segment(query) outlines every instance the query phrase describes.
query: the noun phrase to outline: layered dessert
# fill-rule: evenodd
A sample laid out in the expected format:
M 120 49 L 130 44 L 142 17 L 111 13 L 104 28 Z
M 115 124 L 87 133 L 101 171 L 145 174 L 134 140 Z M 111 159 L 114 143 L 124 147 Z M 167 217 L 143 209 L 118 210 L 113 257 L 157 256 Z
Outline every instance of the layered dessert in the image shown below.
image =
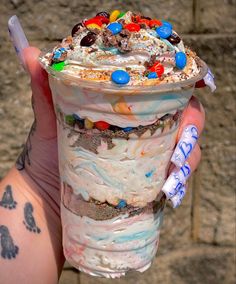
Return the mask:
M 207 71 L 206 66 L 191 50 L 185 47 L 181 38 L 173 29 L 171 23 L 157 19 L 152 19 L 141 14 L 130 12 L 124 13 L 116 10 L 111 13 L 101 12 L 92 18 L 84 20 L 74 26 L 72 33 L 51 51 L 41 56 L 40 61 L 49 74 L 49 80 L 54 102 L 58 125 L 59 162 L 61 181 L 61 209 L 63 232 L 63 244 L 65 256 L 70 263 L 79 269 L 92 275 L 110 277 L 120 277 L 130 270 L 145 271 L 149 266 L 157 251 L 165 201 L 165 197 L 161 190 L 167 176 L 171 156 L 175 145 L 182 112 L 192 95 L 195 83 L 203 78 Z

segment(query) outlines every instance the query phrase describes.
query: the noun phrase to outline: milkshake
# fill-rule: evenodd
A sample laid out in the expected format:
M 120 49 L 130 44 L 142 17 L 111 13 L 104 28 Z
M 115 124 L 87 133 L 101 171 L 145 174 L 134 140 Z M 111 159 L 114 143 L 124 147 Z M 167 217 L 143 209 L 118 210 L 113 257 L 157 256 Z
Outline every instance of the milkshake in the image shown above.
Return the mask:
M 111 13 L 103 12 L 97 14 L 94 18 L 86 19 L 74 26 L 71 36 L 66 37 L 58 46 L 40 57 L 41 64 L 47 70 L 57 118 L 58 134 L 59 164 L 61 183 L 61 213 L 63 232 L 63 246 L 66 259 L 74 266 L 80 270 L 95 276 L 102 276 L 113 278 L 123 276 L 128 270 L 144 271 L 150 266 L 157 250 L 165 203 L 165 195 L 160 191 L 166 179 L 171 157 L 175 144 L 182 113 L 192 95 L 195 84 L 207 74 L 207 66 L 190 50 L 185 47 L 179 35 L 174 31 L 170 23 L 131 12 L 121 13 L 116 10 Z

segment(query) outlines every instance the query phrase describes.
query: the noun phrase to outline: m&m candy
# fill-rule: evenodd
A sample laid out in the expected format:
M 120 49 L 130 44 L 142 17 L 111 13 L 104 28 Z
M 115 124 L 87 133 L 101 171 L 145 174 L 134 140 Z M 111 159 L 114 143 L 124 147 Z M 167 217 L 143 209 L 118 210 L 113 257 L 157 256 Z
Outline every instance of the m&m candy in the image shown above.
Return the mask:
M 173 33 L 172 34 L 172 35 L 166 39 L 171 43 L 171 44 L 176 45 L 179 43 L 180 43 L 181 39 L 177 34 Z
M 120 209 L 121 208 L 123 208 L 127 206 L 127 204 L 125 200 L 121 199 L 116 207 Z
M 89 32 L 88 34 L 81 39 L 80 45 L 83 46 L 88 46 L 86 47 L 90 46 L 94 44 L 96 40 L 96 34 L 92 33 L 94 32 Z
M 94 123 L 95 127 L 100 130 L 105 130 L 109 128 L 110 126 L 110 124 L 104 121 L 98 121 Z
M 121 12 L 117 18 L 118 19 L 122 17 L 127 13 L 125 12 Z
M 53 70 L 58 71 L 58 72 L 63 70 L 65 66 L 65 62 L 63 61 L 61 62 L 52 64 L 52 66 L 51 66 Z
M 111 22 L 112 22 L 116 21 L 121 12 L 119 10 L 115 10 L 111 12 L 113 13 L 110 14 L 110 19 L 109 17 L 110 21 Z
M 149 27 L 151 28 L 158 27 L 162 25 L 162 22 L 156 19 L 152 19 L 154 20 L 150 20 L 149 23 Z
M 156 61 L 149 69 L 149 71 L 157 73 L 158 77 L 161 77 L 164 72 L 164 66 L 158 61 Z
M 178 69 L 184 69 L 187 63 L 187 57 L 185 53 L 183 52 L 177 52 L 175 56 L 175 60 L 176 66 Z
M 151 72 L 147 75 L 148 79 L 154 79 L 158 78 L 158 76 L 156 72 Z
M 77 24 L 76 24 L 72 29 L 71 33 L 72 37 L 76 35 L 77 31 L 78 33 L 81 28 L 82 30 L 84 26 L 81 22 Z
M 115 35 L 121 32 L 122 28 L 123 28 L 121 24 L 117 22 L 114 22 L 107 26 L 107 30 L 108 29 L 113 33 L 111 34 Z
M 88 129 L 92 129 L 94 125 L 94 123 L 87 118 L 85 118 L 84 123 L 85 128 Z
M 128 132 L 132 130 L 134 128 L 130 127 L 126 127 L 122 129 L 124 132 Z
M 103 23 L 102 22 L 99 17 L 94 17 L 96 18 L 92 18 L 84 22 L 84 25 L 87 27 L 92 24 L 96 24 L 97 26 L 101 27 Z
M 110 18 L 110 14 L 104 11 L 102 12 L 97 13 L 96 18 L 98 16 L 102 16 L 108 18 L 109 19 Z
M 130 80 L 130 76 L 126 71 L 122 70 L 117 70 L 113 72 L 111 76 L 112 81 L 117 84 L 127 84 Z
M 173 28 L 172 24 L 168 22 L 163 20 L 162 22 L 161 20 L 162 25 L 165 26 L 169 27 L 170 29 L 174 29 Z
M 103 24 L 108 24 L 110 22 L 109 19 L 103 16 L 96 16 L 95 18 L 99 19 Z
M 126 29 L 130 31 L 131 32 L 136 32 L 140 31 L 140 25 L 135 23 L 131 23 L 127 24 L 123 27 Z
M 156 29 L 156 31 L 160 38 L 166 39 L 167 38 L 172 34 L 172 28 L 170 28 L 170 27 L 166 25 L 163 25 L 159 27 Z

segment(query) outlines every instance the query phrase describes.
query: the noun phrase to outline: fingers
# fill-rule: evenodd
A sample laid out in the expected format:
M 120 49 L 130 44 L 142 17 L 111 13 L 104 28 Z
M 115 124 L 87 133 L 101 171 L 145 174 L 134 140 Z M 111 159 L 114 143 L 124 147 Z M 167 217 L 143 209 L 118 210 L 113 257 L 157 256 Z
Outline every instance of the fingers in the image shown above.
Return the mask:
M 177 138 L 178 141 L 184 129 L 187 125 L 195 125 L 195 126 L 198 130 L 199 137 L 204 127 L 205 121 L 205 113 L 204 109 L 202 105 L 196 97 L 192 96 L 187 107 L 184 111 L 182 116 L 182 120 L 180 126 Z
M 37 128 L 36 130 L 41 137 L 46 139 L 50 139 L 56 137 L 56 120 L 54 111 L 53 106 L 51 93 L 49 85 L 47 73 L 43 69 L 40 65 L 38 59 L 40 52 L 40 50 L 34 47 L 28 47 L 23 50 L 23 54 L 25 62 L 26 68 L 31 76 L 32 98 L 32 103 L 35 116 L 37 124 Z
M 196 169 L 200 161 L 201 157 L 201 152 L 200 148 L 198 144 L 197 143 L 190 156 L 183 166 L 181 168 L 175 167 L 173 168 L 162 189 L 162 190 L 165 194 L 167 199 L 169 199 L 172 203 L 173 208 L 174 208 L 178 207 L 181 203 L 184 196 L 186 192 L 186 188 L 185 186 L 187 181 L 191 175 Z
M 171 158 L 171 162 L 178 167 L 181 168 L 193 150 L 202 131 L 204 127 L 205 119 L 205 113 L 203 107 L 195 97 L 192 97 L 190 101 L 188 106 L 184 112 L 182 117 L 183 117 L 178 135 L 178 142 L 176 146 L 175 150 Z

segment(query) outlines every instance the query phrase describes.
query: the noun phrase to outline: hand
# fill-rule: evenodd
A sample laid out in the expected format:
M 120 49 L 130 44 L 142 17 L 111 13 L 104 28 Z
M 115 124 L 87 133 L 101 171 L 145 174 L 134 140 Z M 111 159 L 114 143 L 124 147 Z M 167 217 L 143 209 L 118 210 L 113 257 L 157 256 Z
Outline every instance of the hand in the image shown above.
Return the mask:
M 23 151 L 17 160 L 16 166 L 19 171 L 25 170 L 28 176 L 50 196 L 52 201 L 59 207 L 60 196 L 59 195 L 59 189 L 60 185 L 58 167 L 57 141 L 56 118 L 53 107 L 51 92 L 49 86 L 47 73 L 42 69 L 38 61 L 38 57 L 41 51 L 33 47 L 28 47 L 23 50 L 23 54 L 26 68 L 31 78 L 32 98 L 32 103 L 35 119 L 33 124 Z
M 177 144 L 171 159 L 172 164 L 170 170 L 170 174 L 162 189 L 168 199 L 170 199 L 174 208 L 178 207 L 181 203 L 184 196 L 186 192 L 185 186 L 186 182 L 190 176 L 196 169 L 200 161 L 201 157 L 201 150 L 199 145 L 197 142 L 202 131 L 204 127 L 205 119 L 205 112 L 202 105 L 200 103 L 195 97 L 192 97 L 186 109 L 184 110 L 180 127 L 177 138 L 178 143 Z

